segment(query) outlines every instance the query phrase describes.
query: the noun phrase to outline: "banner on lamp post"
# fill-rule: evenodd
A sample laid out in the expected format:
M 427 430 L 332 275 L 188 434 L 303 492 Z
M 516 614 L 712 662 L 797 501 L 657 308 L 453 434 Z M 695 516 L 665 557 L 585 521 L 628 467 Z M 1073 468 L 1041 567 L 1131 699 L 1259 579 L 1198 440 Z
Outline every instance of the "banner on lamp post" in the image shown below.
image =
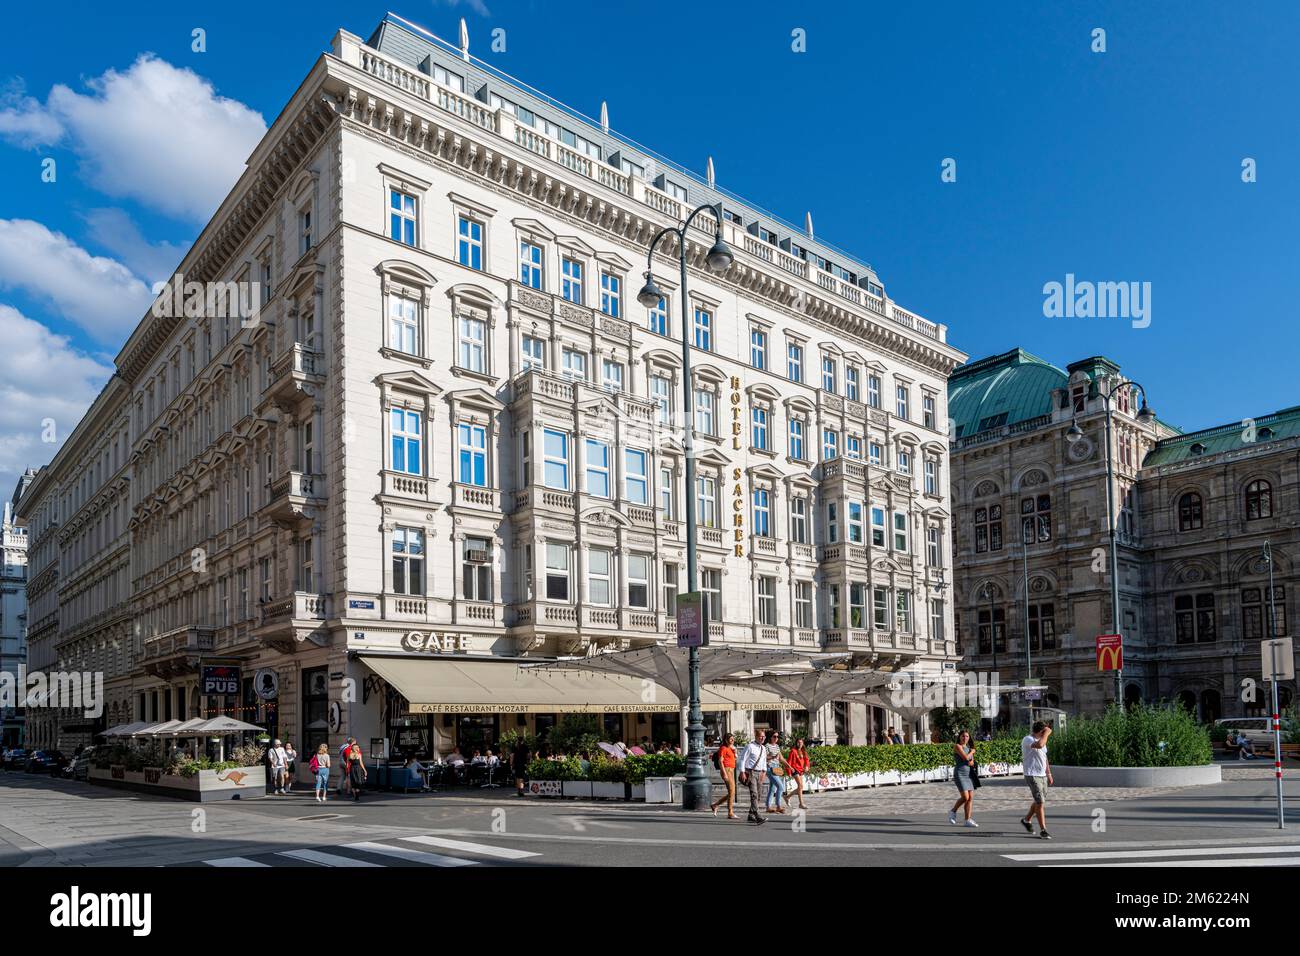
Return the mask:
M 677 646 L 683 648 L 707 646 L 708 640 L 707 622 L 701 591 L 681 593 L 677 599 Z
M 1122 635 L 1116 634 L 1109 634 L 1096 636 L 1096 651 L 1097 667 L 1098 671 L 1123 670 L 1123 642 Z

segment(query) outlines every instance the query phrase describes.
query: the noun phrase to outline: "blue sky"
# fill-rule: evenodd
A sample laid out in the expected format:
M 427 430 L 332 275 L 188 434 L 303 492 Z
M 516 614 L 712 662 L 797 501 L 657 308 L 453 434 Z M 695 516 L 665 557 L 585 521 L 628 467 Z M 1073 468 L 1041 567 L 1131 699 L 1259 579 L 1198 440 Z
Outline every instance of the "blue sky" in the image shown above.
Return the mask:
M 817 234 L 872 263 L 899 304 L 949 326 L 949 342 L 975 357 L 1020 346 L 1059 364 L 1103 352 L 1145 385 L 1161 418 L 1191 430 L 1300 404 L 1292 370 L 1291 308 L 1298 282 L 1295 90 L 1300 89 L 1300 5 L 1292 3 L 868 3 L 843 5 L 541 2 L 393 2 L 394 11 L 454 40 L 460 15 L 468 19 L 472 52 L 593 116 L 607 100 L 613 128 L 700 172 L 712 154 L 719 184 L 795 222 L 811 209 Z M 366 37 L 388 8 L 355 3 L 136 3 L 127 19 L 96 3 L 14 7 L 6 17 L 10 42 L 0 74 L 0 320 L 7 344 L 0 359 L 0 476 L 6 494 L 19 467 L 45 463 L 58 445 L 39 441 L 44 419 L 54 418 L 60 441 L 103 382 L 125 334 L 143 312 L 141 293 L 177 259 L 240 171 L 243 160 L 340 26 Z M 1151 325 L 1139 329 L 1123 318 L 1044 318 L 1043 285 L 1069 273 L 1086 280 L 1151 282 Z M 489 51 L 490 31 L 505 29 L 506 52 Z M 1257 182 L 1242 183 L 1242 160 L 1257 163 Z M 944 159 L 956 160 L 956 182 L 940 180 Z M 807 52 L 791 51 L 794 29 L 806 31 Z M 194 28 L 206 31 L 206 52 L 191 51 Z M 1105 29 L 1105 53 L 1091 51 L 1095 28 Z M 53 184 L 40 178 L 47 157 L 57 162 Z

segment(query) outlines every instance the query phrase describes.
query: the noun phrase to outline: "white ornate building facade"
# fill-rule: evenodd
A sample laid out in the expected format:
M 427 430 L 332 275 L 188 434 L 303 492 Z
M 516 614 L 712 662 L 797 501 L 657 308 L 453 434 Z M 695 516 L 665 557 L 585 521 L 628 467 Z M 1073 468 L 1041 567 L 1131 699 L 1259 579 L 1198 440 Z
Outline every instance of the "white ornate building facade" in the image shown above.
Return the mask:
M 0 674 L 8 674 L 16 682 L 22 665 L 27 663 L 27 529 L 15 523 L 13 510 L 19 498 L 35 476 L 30 469 L 21 476 L 12 494 L 3 504 L 3 519 L 0 523 Z M 23 709 L 0 702 L 0 748 L 15 747 L 24 742 L 25 713 Z
M 252 318 L 148 314 L 117 356 L 117 376 L 22 502 L 33 543 L 33 636 L 44 661 L 98 660 L 112 671 L 107 723 L 233 712 L 305 747 L 349 733 L 425 749 L 493 740 L 510 728 L 546 729 L 554 714 L 510 700 L 508 680 L 478 709 L 456 705 L 454 692 L 484 668 L 672 639 L 676 595 L 685 578 L 684 495 L 697 496 L 701 579 L 714 642 L 850 651 L 866 663 L 937 670 L 953 660 L 945 377 L 965 356 L 946 343 L 946 329 L 895 306 L 873 271 L 491 70 L 480 62 L 390 15 L 368 41 L 340 31 L 249 159 L 248 168 L 178 269 L 185 280 L 255 291 L 259 314 Z M 691 408 L 684 408 L 675 247 L 655 259 L 666 300 L 652 310 L 636 303 L 649 238 L 700 203 L 722 203 L 721 231 L 736 259 L 722 276 L 703 268 L 717 220 L 708 218 L 690 241 Z M 675 737 L 677 717 L 627 709 L 606 717 L 610 735 Z M 857 704 L 821 714 L 826 736 L 863 742 L 883 716 Z M 244 687 L 237 699 L 204 696 L 203 666 L 238 664 Z M 412 708 L 407 689 L 382 678 L 397 660 L 445 704 Z M 694 426 L 700 481 L 685 488 L 681 425 Z

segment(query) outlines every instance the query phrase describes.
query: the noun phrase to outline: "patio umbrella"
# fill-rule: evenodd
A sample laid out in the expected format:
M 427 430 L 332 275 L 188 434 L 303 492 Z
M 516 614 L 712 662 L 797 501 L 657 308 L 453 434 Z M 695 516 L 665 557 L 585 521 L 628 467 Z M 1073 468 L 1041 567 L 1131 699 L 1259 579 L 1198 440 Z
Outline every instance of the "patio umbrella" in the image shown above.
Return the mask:
M 149 722 L 137 721 L 118 725 L 103 732 L 103 737 L 127 737 L 138 731 L 150 726 Z
M 196 727 L 192 728 L 192 732 L 203 735 L 230 735 L 243 732 L 262 731 L 263 728 L 226 716 L 220 716 L 201 721 Z
M 168 732 L 168 736 L 178 737 L 197 736 L 204 732 L 200 729 L 208 720 L 204 718 L 192 718 L 183 722 L 178 726 L 173 728 Z
M 624 760 L 624 754 L 616 745 L 606 742 L 598 742 L 599 748 L 617 760 Z
M 140 736 L 157 737 L 170 736 L 184 722 L 175 719 L 153 725 L 137 732 Z
M 888 684 L 897 677 L 894 673 L 869 669 L 855 670 L 837 670 L 827 668 L 803 672 L 788 673 L 774 672 L 761 672 L 749 678 L 727 679 L 724 683 L 758 687 L 784 698 L 798 702 L 810 715 L 816 714 L 825 704 L 855 692 Z

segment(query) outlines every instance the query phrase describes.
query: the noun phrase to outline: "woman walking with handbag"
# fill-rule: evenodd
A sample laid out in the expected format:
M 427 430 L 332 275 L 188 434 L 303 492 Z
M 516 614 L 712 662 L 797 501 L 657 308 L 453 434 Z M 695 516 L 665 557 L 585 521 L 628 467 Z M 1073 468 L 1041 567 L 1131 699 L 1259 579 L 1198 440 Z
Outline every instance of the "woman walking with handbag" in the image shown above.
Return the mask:
M 312 757 L 309 766 L 314 776 L 315 798 L 318 802 L 325 802 L 327 798 L 328 782 L 330 771 L 330 758 L 328 745 L 322 742 L 319 746 L 317 753 Z
M 789 770 L 789 765 L 781 752 L 779 731 L 773 730 L 767 732 L 765 748 L 767 761 L 768 791 L 766 802 L 766 812 L 771 813 L 774 796 L 776 807 L 775 812 L 780 813 L 786 812 L 782 805 L 784 794 L 785 775 Z
M 737 819 L 734 809 L 735 793 L 736 793 L 735 778 L 736 754 L 734 744 L 734 733 L 725 733 L 715 757 L 715 765 L 719 771 L 727 791 L 725 797 L 711 804 L 712 813 L 716 816 L 717 810 L 721 804 L 726 803 L 728 812 L 727 819 Z
M 977 829 L 978 825 L 973 819 L 973 791 L 978 785 L 978 773 L 974 745 L 969 731 L 961 730 L 954 746 L 954 778 L 959 794 L 958 799 L 951 809 L 949 816 L 950 824 L 957 825 L 957 813 L 959 809 L 964 810 L 965 827 Z
M 804 776 L 810 767 L 810 761 L 803 738 L 798 738 L 787 756 L 787 762 L 792 777 L 797 786 L 797 796 L 800 809 L 807 809 L 804 800 Z

